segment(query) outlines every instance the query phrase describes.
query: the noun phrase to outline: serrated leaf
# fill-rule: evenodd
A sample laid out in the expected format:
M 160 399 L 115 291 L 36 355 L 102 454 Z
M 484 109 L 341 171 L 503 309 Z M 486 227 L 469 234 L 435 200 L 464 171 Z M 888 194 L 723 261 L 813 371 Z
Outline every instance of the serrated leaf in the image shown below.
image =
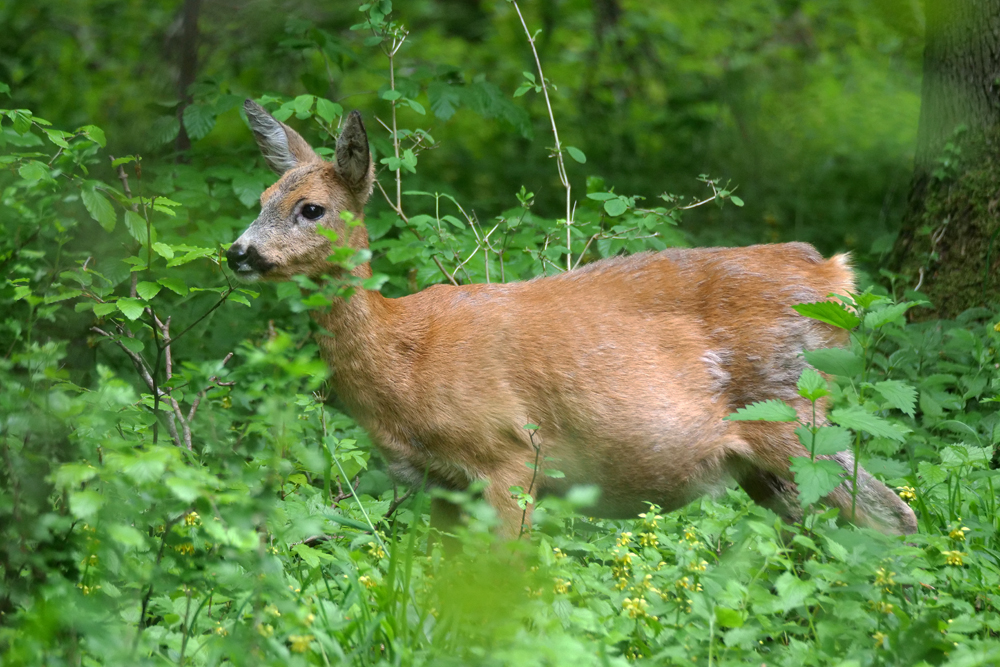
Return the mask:
M 817 456 L 829 456 L 848 449 L 851 445 L 851 433 L 846 429 L 835 426 L 827 426 L 819 427 L 814 435 L 807 426 L 803 425 L 794 430 L 800 442 L 807 450 L 813 448 L 813 454 Z
M 586 157 L 584 153 L 579 149 L 575 147 L 571 146 L 567 146 L 566 149 L 570 156 L 577 162 L 582 164 L 587 162 Z
M 821 321 L 846 330 L 850 330 L 856 327 L 862 321 L 857 316 L 850 312 L 841 304 L 831 301 L 821 301 L 821 302 L 798 304 L 791 306 L 794 310 L 804 316 Z
M 745 407 L 737 409 L 735 413 L 728 415 L 723 419 L 731 421 L 760 421 L 783 422 L 793 422 L 797 420 L 797 414 L 794 408 L 778 399 L 772 399 L 766 401 L 753 403 Z
M 628 207 L 625 201 L 619 197 L 605 201 L 604 206 L 605 211 L 612 217 L 616 217 L 626 212 Z
M 884 437 L 899 442 L 904 442 L 906 434 L 911 430 L 904 426 L 890 422 L 885 419 L 870 413 L 859 407 L 850 408 L 833 410 L 830 414 L 830 419 L 840 425 L 850 429 L 863 431 L 877 437 Z
M 155 282 L 141 281 L 136 286 L 137 293 L 144 300 L 149 301 L 157 295 L 161 289 L 161 285 Z
M 142 533 L 131 526 L 121 524 L 113 523 L 108 526 L 108 533 L 112 539 L 126 547 L 130 547 L 134 548 L 144 546 L 145 544 L 145 537 Z
M 918 302 L 903 302 L 896 304 L 892 304 L 869 313 L 865 317 L 865 326 L 872 329 L 877 329 L 887 324 L 901 319 L 907 310 L 918 305 Z
M 199 496 L 202 490 L 202 486 L 194 480 L 182 478 L 174 476 L 168 478 L 165 482 L 166 486 L 171 490 L 176 497 L 185 502 L 192 502 Z
M 803 352 L 805 359 L 811 366 L 824 373 L 850 378 L 861 373 L 863 369 L 863 360 L 850 350 L 839 348 L 823 348 L 815 350 L 807 350 Z
M 775 587 L 779 596 L 781 609 L 788 611 L 803 604 L 808 596 L 815 590 L 816 584 L 811 580 L 806 581 L 798 578 L 791 572 L 785 572 L 775 581 Z
M 182 115 L 184 125 L 189 137 L 193 140 L 198 140 L 204 137 L 211 132 L 216 122 L 216 116 L 212 106 L 200 104 L 191 104 L 185 108 Z
M 830 394 L 825 378 L 813 369 L 808 367 L 803 370 L 797 384 L 799 395 L 811 401 L 815 401 Z
M 824 459 L 811 460 L 807 457 L 792 457 L 790 467 L 795 476 L 795 482 L 798 489 L 800 504 L 805 507 L 816 502 L 834 490 L 841 482 L 845 471 L 837 462 Z
M 879 382 L 874 385 L 875 390 L 879 392 L 887 403 L 903 412 L 912 418 L 915 413 L 915 407 L 917 399 L 917 393 L 916 389 L 904 382 L 895 380 L 887 380 Z
M 96 468 L 90 464 L 78 463 L 68 463 L 60 466 L 55 476 L 55 482 L 57 487 L 61 489 L 67 489 L 78 486 L 96 476 L 98 472 Z
M 105 231 L 112 232 L 116 226 L 117 218 L 114 208 L 110 201 L 99 191 L 93 188 L 84 187 L 81 191 L 81 197 L 86 209 L 93 219 L 97 221 Z
M 105 502 L 104 496 L 97 492 L 89 489 L 70 492 L 69 497 L 69 505 L 71 513 L 76 517 L 80 519 L 88 519 L 98 512 Z
M 133 321 L 142 315 L 144 308 L 143 302 L 138 299 L 130 297 L 122 297 L 115 302 L 116 306 L 128 319 Z
M 926 481 L 928 485 L 933 486 L 945 482 L 947 478 L 947 473 L 941 466 L 924 461 L 918 462 L 918 475 Z
M 136 160 L 135 156 L 130 155 L 130 156 L 121 157 L 116 159 L 112 161 L 112 167 L 117 167 L 123 164 L 131 163 Z

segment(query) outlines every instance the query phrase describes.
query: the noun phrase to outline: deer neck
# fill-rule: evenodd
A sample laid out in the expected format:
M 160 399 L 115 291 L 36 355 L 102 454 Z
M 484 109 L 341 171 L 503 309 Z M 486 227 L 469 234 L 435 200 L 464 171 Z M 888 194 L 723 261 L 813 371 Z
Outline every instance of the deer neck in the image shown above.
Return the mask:
M 311 317 L 325 330 L 318 338 L 322 355 L 332 372 L 331 381 L 338 395 L 362 422 L 365 414 L 375 414 L 387 406 L 398 376 L 406 365 L 399 359 L 394 359 L 393 333 L 398 319 L 398 305 L 377 291 L 365 289 L 358 286 L 349 297 L 333 297 L 327 308 L 311 311 Z M 359 251 L 368 247 L 367 231 L 361 226 L 353 229 L 348 244 Z M 349 272 L 356 278 L 368 278 L 373 275 L 369 263 L 365 262 Z

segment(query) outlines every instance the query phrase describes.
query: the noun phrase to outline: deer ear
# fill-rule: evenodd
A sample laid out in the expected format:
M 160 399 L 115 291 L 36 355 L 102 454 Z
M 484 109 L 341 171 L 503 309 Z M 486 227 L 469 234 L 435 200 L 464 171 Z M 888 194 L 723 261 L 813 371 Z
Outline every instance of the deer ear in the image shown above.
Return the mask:
M 297 132 L 274 118 L 261 106 L 249 98 L 243 104 L 249 124 L 264 158 L 270 168 L 279 175 L 293 168 L 309 162 L 319 161 L 321 159 Z
M 338 175 L 354 193 L 366 198 L 370 195 L 374 182 L 374 170 L 371 158 L 367 136 L 361 115 L 358 111 L 354 110 L 347 116 L 336 144 L 336 170 Z

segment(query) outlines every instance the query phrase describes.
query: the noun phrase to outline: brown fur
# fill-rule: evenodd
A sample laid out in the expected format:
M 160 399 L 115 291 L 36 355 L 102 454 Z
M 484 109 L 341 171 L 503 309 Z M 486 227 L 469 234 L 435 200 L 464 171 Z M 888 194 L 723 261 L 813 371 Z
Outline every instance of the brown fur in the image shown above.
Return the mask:
M 501 517 L 504 534 L 517 535 L 522 515 L 507 489 L 530 486 L 535 453 L 524 424 L 537 424 L 536 443 L 565 478 L 536 477 L 535 493 L 562 492 L 574 484 L 597 484 L 603 491 L 595 515 L 633 517 L 648 501 L 673 510 L 734 477 L 756 501 L 792 520 L 801 515 L 789 469 L 789 457 L 806 455 L 790 424 L 723 421 L 725 416 L 751 402 L 779 398 L 795 406 L 804 420 L 812 416 L 810 404 L 796 394 L 796 382 L 805 364 L 801 351 L 847 343 L 845 332 L 798 315 L 790 306 L 853 290 L 853 277 L 845 255 L 824 260 L 810 245 L 793 243 L 749 247 L 678 250 L 602 260 L 563 275 L 510 284 L 439 285 L 397 300 L 364 289 L 312 316 L 330 335 L 318 339 L 335 388 L 353 416 L 367 429 L 397 477 L 416 484 L 427 474 L 433 484 L 462 489 L 475 479 L 489 482 L 484 495 Z M 262 196 L 262 215 L 233 247 L 244 251 L 252 241 L 270 280 L 300 273 L 323 275 L 328 241 L 287 221 L 301 199 L 359 216 L 373 179 L 370 164 L 352 163 L 353 173 L 368 173 L 367 179 L 349 186 L 337 174 L 344 166 L 338 145 L 337 167 L 306 156 Z M 860 476 L 856 522 L 892 533 L 911 533 L 917 528 L 913 512 L 881 483 L 865 473 Z M 826 499 L 848 517 L 852 500 L 845 483 Z M 367 236 L 359 226 L 347 239 L 352 248 L 367 248 Z M 336 214 L 323 222 L 344 238 L 346 227 Z M 854 461 L 839 455 L 835 458 L 849 474 Z M 361 119 L 352 117 L 354 138 Z M 366 265 L 355 273 L 370 275 Z

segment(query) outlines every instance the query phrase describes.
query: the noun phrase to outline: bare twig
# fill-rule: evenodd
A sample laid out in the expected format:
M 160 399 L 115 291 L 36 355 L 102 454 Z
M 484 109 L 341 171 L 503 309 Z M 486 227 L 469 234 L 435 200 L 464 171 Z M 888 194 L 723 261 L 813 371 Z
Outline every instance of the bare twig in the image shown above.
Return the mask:
M 383 518 L 388 519 L 398 508 L 404 502 L 415 492 L 418 486 L 414 485 L 404 495 L 393 500 Z
M 544 74 L 535 43 L 535 39 L 528 28 L 516 0 L 511 0 L 526 35 L 534 57 L 539 77 L 539 83 L 542 89 L 553 132 L 555 144 L 555 155 L 557 162 L 557 168 L 560 180 L 566 191 L 566 241 L 567 253 L 566 270 L 572 270 L 572 257 L 571 230 L 575 208 L 572 204 L 571 185 L 568 179 L 562 152 L 562 148 Z

